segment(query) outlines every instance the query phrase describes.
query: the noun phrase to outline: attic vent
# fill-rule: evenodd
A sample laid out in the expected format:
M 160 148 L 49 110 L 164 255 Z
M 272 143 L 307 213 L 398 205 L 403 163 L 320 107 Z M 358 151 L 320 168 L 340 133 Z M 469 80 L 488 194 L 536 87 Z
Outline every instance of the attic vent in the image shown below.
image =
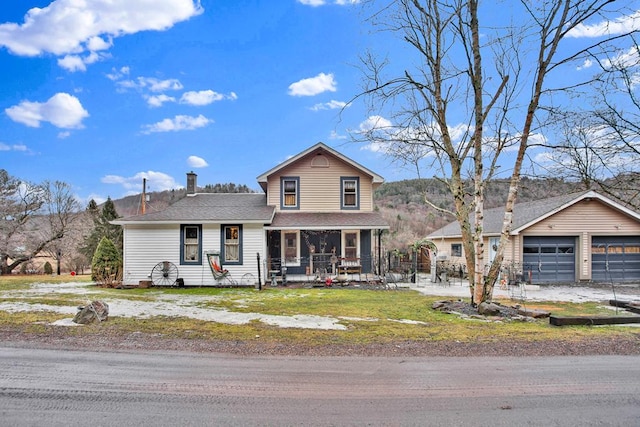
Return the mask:
M 311 161 L 311 167 L 318 167 L 316 168 L 325 167 L 323 168 L 329 167 L 329 162 L 327 158 L 319 152 Z

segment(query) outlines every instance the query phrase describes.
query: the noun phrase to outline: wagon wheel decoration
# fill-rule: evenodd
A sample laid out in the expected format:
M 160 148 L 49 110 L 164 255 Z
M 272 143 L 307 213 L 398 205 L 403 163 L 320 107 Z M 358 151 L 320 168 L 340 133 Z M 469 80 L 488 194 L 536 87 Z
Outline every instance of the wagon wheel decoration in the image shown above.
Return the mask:
M 173 286 L 178 278 L 178 269 L 174 263 L 167 261 L 162 261 L 153 267 L 151 274 L 151 279 L 154 286 Z

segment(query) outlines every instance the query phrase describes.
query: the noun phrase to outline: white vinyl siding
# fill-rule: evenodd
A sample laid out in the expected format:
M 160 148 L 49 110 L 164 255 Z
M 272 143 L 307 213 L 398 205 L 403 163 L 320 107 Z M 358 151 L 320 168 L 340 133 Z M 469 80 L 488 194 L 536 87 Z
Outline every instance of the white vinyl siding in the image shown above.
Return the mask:
M 149 275 L 156 264 L 163 261 L 170 261 L 178 267 L 179 278 L 183 278 L 186 286 L 210 286 L 216 284 L 206 261 L 199 265 L 180 265 L 180 224 L 173 225 L 126 225 L 124 231 L 124 284 L 129 285 L 137 285 L 140 280 L 149 280 Z M 244 256 L 242 265 L 222 265 L 229 270 L 233 278 L 240 280 L 245 273 L 252 273 L 257 279 L 257 253 L 264 259 L 266 244 L 262 224 L 244 224 L 242 248 Z M 220 251 L 220 226 L 216 224 L 204 224 L 202 228 L 203 251 Z

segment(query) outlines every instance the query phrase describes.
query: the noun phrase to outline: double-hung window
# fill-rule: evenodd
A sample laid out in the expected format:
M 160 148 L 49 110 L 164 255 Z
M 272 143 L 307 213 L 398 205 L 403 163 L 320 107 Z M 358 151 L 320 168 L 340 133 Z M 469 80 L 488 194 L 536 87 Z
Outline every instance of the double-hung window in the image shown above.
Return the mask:
M 300 197 L 299 188 L 299 177 L 282 177 L 281 180 L 281 209 L 299 209 L 299 201 Z
M 181 225 L 181 265 L 195 264 L 200 265 L 201 261 L 200 255 L 202 252 L 202 225 Z
M 282 242 L 283 240 L 282 249 L 282 257 L 285 264 L 289 266 L 296 265 L 300 265 L 300 244 L 299 246 L 300 236 L 299 231 L 282 231 Z
M 341 180 L 341 209 L 359 209 L 359 177 L 342 177 Z
M 239 225 L 225 225 L 222 227 L 223 255 L 222 253 L 223 264 L 242 264 L 242 227 Z
M 343 236 L 345 237 L 343 242 L 344 246 L 344 257 L 346 258 L 353 259 L 358 258 L 358 232 L 354 231 L 346 231 Z

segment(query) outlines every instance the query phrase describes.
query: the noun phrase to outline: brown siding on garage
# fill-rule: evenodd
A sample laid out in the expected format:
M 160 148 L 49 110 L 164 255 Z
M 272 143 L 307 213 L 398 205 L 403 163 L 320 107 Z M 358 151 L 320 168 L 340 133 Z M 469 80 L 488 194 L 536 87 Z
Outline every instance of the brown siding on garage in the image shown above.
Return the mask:
M 596 200 L 583 200 L 545 219 L 526 229 L 523 234 L 540 235 L 562 235 L 573 234 L 577 235 L 585 231 L 591 234 L 608 235 L 619 235 L 640 234 L 640 223 L 624 214 L 613 209 Z

